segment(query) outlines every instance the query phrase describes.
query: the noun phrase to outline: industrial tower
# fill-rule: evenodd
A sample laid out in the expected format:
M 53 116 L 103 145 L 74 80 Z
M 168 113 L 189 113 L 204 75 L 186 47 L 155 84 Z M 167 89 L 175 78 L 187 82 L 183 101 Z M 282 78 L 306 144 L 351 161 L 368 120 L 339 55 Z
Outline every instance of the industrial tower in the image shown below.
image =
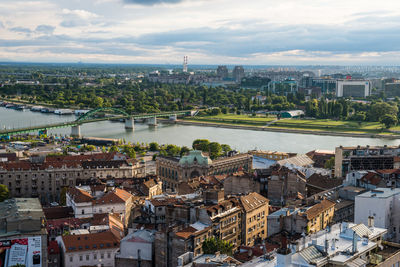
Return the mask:
M 185 74 L 188 70 L 188 57 L 186 56 L 184 56 L 183 63 L 183 71 Z

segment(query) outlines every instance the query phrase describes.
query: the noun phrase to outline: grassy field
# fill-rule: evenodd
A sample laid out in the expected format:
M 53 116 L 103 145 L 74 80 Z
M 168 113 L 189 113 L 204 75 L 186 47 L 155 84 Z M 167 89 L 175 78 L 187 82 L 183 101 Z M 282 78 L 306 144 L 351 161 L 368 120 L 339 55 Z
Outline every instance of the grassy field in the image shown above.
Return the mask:
M 230 124 L 248 126 L 268 127 L 275 128 L 299 130 L 324 131 L 356 133 L 379 134 L 394 134 L 382 128 L 382 124 L 375 122 L 364 122 L 360 123 L 352 121 L 340 121 L 324 119 L 317 119 L 313 120 L 307 119 L 283 119 L 275 121 L 277 117 L 273 116 L 268 117 L 264 116 L 256 116 L 256 117 L 245 115 L 222 114 L 217 116 L 210 116 L 190 118 L 186 119 L 194 121 L 226 124 Z M 400 131 L 400 126 L 397 126 L 390 130 L 396 130 Z

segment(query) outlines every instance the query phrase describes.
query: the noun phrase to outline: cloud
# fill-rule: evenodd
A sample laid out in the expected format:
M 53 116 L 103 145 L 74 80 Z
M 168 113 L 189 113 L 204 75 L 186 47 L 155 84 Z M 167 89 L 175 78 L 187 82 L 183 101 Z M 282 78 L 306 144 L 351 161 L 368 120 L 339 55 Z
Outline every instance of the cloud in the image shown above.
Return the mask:
M 130 4 L 134 4 L 150 6 L 160 4 L 174 4 L 179 3 L 185 1 L 183 0 L 124 0 L 125 3 Z
M 4 25 L 2 21 L 0 21 L 0 28 L 4 28 Z
M 46 25 L 42 24 L 43 25 L 38 25 L 35 30 L 35 32 L 46 34 L 52 34 L 54 32 L 55 28 L 55 27 L 50 25 Z
M 74 27 L 87 26 L 91 24 L 92 20 L 93 20 L 100 17 L 96 14 L 85 10 L 77 10 L 63 9 L 62 12 L 63 21 L 60 24 L 61 26 L 69 28 Z
M 22 27 L 15 27 L 8 29 L 13 32 L 22 33 L 24 33 L 28 34 L 32 32 L 33 31 L 28 28 Z

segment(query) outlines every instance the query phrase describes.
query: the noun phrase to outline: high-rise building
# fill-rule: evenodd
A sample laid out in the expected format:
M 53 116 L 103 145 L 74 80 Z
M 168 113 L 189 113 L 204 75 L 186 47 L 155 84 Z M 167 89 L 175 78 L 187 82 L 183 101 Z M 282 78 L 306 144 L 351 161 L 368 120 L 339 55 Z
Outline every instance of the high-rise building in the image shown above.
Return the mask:
M 184 56 L 183 65 L 183 71 L 185 74 L 188 70 L 188 57 L 186 56 Z
M 233 76 L 234 80 L 238 83 L 240 83 L 242 79 L 245 75 L 244 73 L 244 69 L 243 66 L 235 66 L 233 70 Z
M 224 79 L 228 77 L 228 70 L 226 66 L 224 65 L 220 65 L 219 67 L 218 65 L 217 72 L 217 76 L 222 77 L 220 78 Z

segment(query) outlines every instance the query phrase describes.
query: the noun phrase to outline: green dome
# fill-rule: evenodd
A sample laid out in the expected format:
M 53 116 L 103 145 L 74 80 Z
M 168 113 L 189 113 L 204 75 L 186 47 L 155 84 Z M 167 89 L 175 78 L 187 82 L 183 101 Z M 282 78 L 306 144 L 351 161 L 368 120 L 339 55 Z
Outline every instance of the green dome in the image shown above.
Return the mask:
M 179 162 L 180 165 L 196 165 L 194 164 L 206 166 L 211 164 L 212 163 L 211 159 L 207 156 L 204 156 L 201 151 L 197 150 L 194 150 L 189 152 L 189 155 L 188 155 L 181 157 L 180 161 Z

